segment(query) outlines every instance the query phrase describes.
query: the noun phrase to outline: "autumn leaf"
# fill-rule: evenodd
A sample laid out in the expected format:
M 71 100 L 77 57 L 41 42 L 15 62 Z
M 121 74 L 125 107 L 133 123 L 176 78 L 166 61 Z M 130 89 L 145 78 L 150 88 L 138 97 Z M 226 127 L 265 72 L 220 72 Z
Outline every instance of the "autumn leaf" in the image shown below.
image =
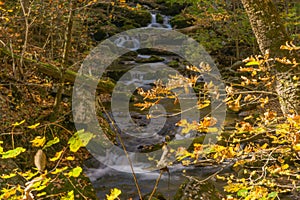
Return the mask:
M 6 175 L 4 174 L 0 176 L 0 177 L 4 179 L 8 179 L 16 176 L 18 174 L 14 173 L 13 173 Z
M 17 122 L 11 125 L 15 126 L 18 126 L 24 123 L 26 120 L 22 120 L 21 122 Z
M 77 152 L 80 147 L 85 147 L 94 136 L 93 134 L 89 132 L 85 132 L 84 130 L 79 130 L 81 131 L 77 131 L 69 140 L 68 143 L 71 151 L 73 152 Z
M 53 158 L 49 159 L 49 160 L 53 162 L 54 161 L 58 160 L 61 156 L 63 152 L 63 149 L 62 151 L 56 152 L 55 156 Z
M 20 154 L 26 151 L 27 150 L 22 147 L 18 147 L 16 148 L 12 150 L 11 150 L 1 153 L 2 155 L 2 159 L 14 158 Z
M 36 124 L 30 126 L 26 126 L 28 127 L 26 128 L 33 129 L 37 128 L 40 124 L 41 123 L 36 123 Z
M 69 178 L 70 177 L 78 177 L 81 173 L 82 172 L 82 168 L 81 167 L 77 167 L 73 169 L 68 173 Z
M 51 174 L 55 174 L 53 175 L 58 174 L 68 169 L 68 167 L 66 166 L 62 168 L 56 168 L 55 171 L 51 172 Z
M 117 197 L 121 194 L 121 190 L 120 190 L 116 188 L 112 189 L 111 188 L 111 192 L 110 195 L 106 195 L 107 200 L 111 200 L 120 199 Z
M 44 149 L 49 147 L 59 142 L 61 140 L 57 137 L 56 137 L 52 140 L 48 141 L 44 147 L 42 148 Z
M 251 61 L 247 63 L 246 62 L 246 66 L 260 65 L 261 64 L 257 61 Z
M 74 191 L 72 190 L 73 191 L 69 191 L 66 196 L 61 197 L 61 200 L 74 200 Z
M 33 147 L 40 147 L 44 145 L 46 141 L 45 135 L 44 137 L 38 136 L 36 137 L 34 138 L 36 139 L 29 141 L 31 142 Z

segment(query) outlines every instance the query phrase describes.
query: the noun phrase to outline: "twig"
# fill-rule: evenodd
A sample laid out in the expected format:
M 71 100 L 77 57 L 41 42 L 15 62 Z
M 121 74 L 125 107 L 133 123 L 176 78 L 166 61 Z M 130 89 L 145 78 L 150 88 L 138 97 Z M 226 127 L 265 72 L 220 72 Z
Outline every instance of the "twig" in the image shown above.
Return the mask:
M 151 200 L 156 191 L 160 180 L 163 172 L 163 170 L 160 170 L 160 173 L 158 178 L 157 178 L 153 189 L 152 192 L 149 197 L 148 200 Z

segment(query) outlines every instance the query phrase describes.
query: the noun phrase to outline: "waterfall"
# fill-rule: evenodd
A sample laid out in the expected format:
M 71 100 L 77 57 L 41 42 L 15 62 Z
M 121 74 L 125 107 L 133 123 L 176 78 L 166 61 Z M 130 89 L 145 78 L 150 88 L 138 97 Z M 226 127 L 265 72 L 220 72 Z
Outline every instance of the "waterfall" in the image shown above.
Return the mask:
M 157 23 L 157 14 L 155 13 L 151 13 L 151 23 L 147 26 L 150 28 L 159 28 L 172 29 L 172 28 L 169 22 L 169 17 L 167 16 L 162 15 L 163 17 L 163 24 Z
M 154 13 L 151 13 L 151 24 L 156 24 L 157 23 L 156 20 L 156 15 L 158 14 Z
M 135 51 L 139 49 L 140 47 L 140 42 L 138 38 L 132 37 L 127 35 L 123 35 L 114 40 L 114 43 L 119 47 L 126 48 L 132 51 Z M 159 28 L 168 29 L 172 29 L 172 28 L 169 22 L 169 17 L 167 16 L 162 15 L 163 17 L 163 24 L 157 23 L 157 14 L 155 13 L 150 13 L 151 15 L 151 23 L 146 27 L 153 28 Z

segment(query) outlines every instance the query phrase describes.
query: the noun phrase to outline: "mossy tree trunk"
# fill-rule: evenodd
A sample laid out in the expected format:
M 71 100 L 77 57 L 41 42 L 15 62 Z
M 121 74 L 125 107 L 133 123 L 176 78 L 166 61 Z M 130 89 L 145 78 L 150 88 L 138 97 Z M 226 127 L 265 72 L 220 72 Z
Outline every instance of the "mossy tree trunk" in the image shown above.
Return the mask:
M 280 50 L 280 46 L 286 43 L 286 41 L 290 41 L 289 35 L 287 33 L 281 21 L 275 6 L 271 0 L 241 0 L 250 21 L 251 26 L 254 33 L 260 49 L 263 55 L 269 53 L 271 57 L 278 57 L 289 56 L 287 51 Z M 284 65 L 276 64 L 272 70 L 276 76 L 276 81 L 274 89 L 275 89 L 278 95 L 279 100 L 283 114 L 288 114 L 291 110 L 299 112 L 299 85 L 298 89 L 294 82 L 292 78 L 296 72 L 295 71 L 299 72 L 299 68 L 297 69 L 292 69 Z

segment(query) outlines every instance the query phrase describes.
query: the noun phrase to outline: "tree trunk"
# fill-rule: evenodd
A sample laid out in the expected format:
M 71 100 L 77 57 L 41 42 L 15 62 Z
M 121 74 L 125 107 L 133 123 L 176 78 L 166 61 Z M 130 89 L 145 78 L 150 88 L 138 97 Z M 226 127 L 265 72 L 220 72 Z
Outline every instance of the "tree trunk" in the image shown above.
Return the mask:
M 251 26 L 254 33 L 260 49 L 263 55 L 269 53 L 271 57 L 279 57 L 288 56 L 288 52 L 280 50 L 280 46 L 286 43 L 286 41 L 291 41 L 280 19 L 275 6 L 271 0 L 241 0 L 250 21 Z M 292 77 L 293 77 L 296 70 L 299 71 L 299 69 L 292 69 L 282 64 L 275 64 L 275 67 L 272 69 L 276 77 L 275 89 L 278 95 L 279 100 L 281 108 L 283 114 L 288 114 L 291 110 L 295 111 L 299 111 L 299 94 L 299 86 L 297 87 L 293 81 Z

